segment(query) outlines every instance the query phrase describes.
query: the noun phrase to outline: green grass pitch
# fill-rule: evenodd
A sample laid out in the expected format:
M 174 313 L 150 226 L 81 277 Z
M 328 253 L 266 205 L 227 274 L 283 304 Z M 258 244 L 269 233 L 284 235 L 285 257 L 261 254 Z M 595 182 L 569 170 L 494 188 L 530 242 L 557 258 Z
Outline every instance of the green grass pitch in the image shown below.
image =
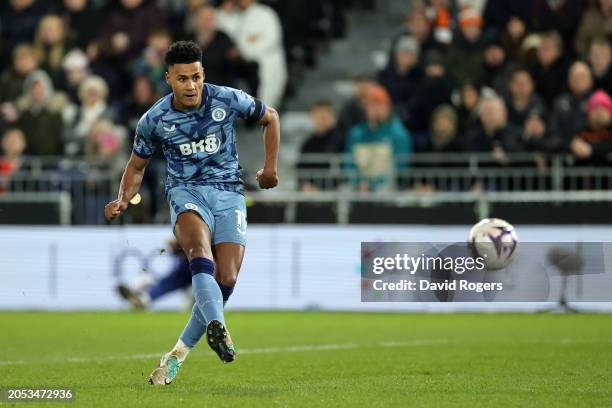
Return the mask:
M 158 355 L 172 346 L 187 319 L 187 313 L 75 313 L 1 312 L 0 317 L 0 387 L 37 387 L 70 386 L 76 390 L 76 400 L 64 406 L 119 407 L 176 407 L 315 406 L 398 407 L 419 406 L 451 407 L 532 406 L 543 407 L 612 406 L 612 315 L 506 314 L 403 314 L 292 312 L 227 312 L 227 321 L 238 350 L 237 361 L 223 365 L 203 341 L 192 353 L 174 383 L 166 387 L 152 387 L 147 382 L 147 376 L 157 363 Z M 36 403 L 36 407 L 65 405 L 56 403 Z M 18 407 L 32 405 L 19 402 L 11 405 Z

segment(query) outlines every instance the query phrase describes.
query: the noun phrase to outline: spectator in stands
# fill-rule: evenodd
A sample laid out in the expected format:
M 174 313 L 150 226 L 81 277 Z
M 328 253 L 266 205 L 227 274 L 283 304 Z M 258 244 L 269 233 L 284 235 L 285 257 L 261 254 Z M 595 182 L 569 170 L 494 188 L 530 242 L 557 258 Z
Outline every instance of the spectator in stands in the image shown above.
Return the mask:
M 338 122 L 338 130 L 343 140 L 349 139 L 348 138 L 349 131 L 357 124 L 365 121 L 366 119 L 364 106 L 369 93 L 370 88 L 377 84 L 368 75 L 358 75 L 354 81 L 354 96 L 346 102 L 340 110 Z
M 410 133 L 406 130 L 397 116 L 393 114 L 391 100 L 385 88 L 379 85 L 374 85 L 369 89 L 365 104 L 366 122 L 359 124 L 352 129 L 346 147 L 346 153 L 351 155 L 351 160 L 347 164 L 353 184 L 360 191 L 375 191 L 393 189 L 395 185 L 395 177 L 399 171 L 407 167 L 408 161 L 408 156 L 412 151 L 412 143 Z
M 61 87 L 67 94 L 70 99 L 71 103 L 76 104 L 79 102 L 78 95 L 78 89 L 81 82 L 90 74 L 89 61 L 85 53 L 79 49 L 75 48 L 66 54 L 62 62 L 64 82 Z
M 430 27 L 431 27 L 433 36 L 438 43 L 449 45 L 453 40 L 453 24 L 452 5 L 450 0 L 429 0 L 429 4 L 425 9 L 425 14 L 428 18 Z
M 513 145 L 516 139 L 520 137 L 520 130 L 511 125 L 508 121 L 507 109 L 502 98 L 495 95 L 483 96 L 479 106 L 479 115 L 480 121 L 475 127 L 469 130 L 465 136 L 464 145 L 464 149 L 469 152 L 491 152 L 496 159 L 501 163 L 507 162 L 505 145 Z
M 533 4 L 531 11 L 530 22 L 530 27 L 533 31 L 538 32 L 553 30 L 559 33 L 563 41 L 563 47 L 567 49 L 571 49 L 574 36 L 576 32 L 585 4 L 586 0 L 532 0 Z
M 421 56 L 425 56 L 428 51 L 443 46 L 434 39 L 428 19 L 423 8 L 413 7 L 407 16 L 405 23 L 405 32 L 396 38 L 394 44 L 400 36 L 408 35 L 416 39 L 419 44 Z
M 565 88 L 567 73 L 566 63 L 563 56 L 563 45 L 561 37 L 556 31 L 549 31 L 544 33 L 540 36 L 539 45 L 537 49 L 536 60 L 531 65 L 531 75 L 536 85 L 536 90 L 543 99 L 547 107 L 552 107 L 555 98 L 561 94 Z
M 467 130 L 471 128 L 477 124 L 479 120 L 478 108 L 480 100 L 480 85 L 471 81 L 465 81 L 458 90 L 457 95 L 457 100 L 456 104 L 459 118 L 459 134 L 463 136 Z
M 509 151 L 526 151 L 545 152 L 549 150 L 547 133 L 547 128 L 546 117 L 543 111 L 536 108 L 529 112 L 522 126 L 521 138 L 514 141 L 514 145 L 510 140 L 507 147 Z
M 593 0 L 587 9 L 583 14 L 575 38 L 575 43 L 576 51 L 586 57 L 589 46 L 594 39 L 598 37 L 605 37 L 610 38 L 612 35 L 612 0 Z
M 22 130 L 18 128 L 9 128 L 4 132 L 0 141 L 1 152 L 0 159 L 0 193 L 10 190 L 10 177 L 17 172 L 21 166 L 23 156 L 26 146 L 26 139 Z
M 453 108 L 447 103 L 436 108 L 431 115 L 431 123 L 428 140 L 429 144 L 427 151 L 439 153 L 460 152 L 462 148 L 457 137 L 458 129 L 458 119 L 457 114 Z
M 569 92 L 562 95 L 556 100 L 549 121 L 551 145 L 558 149 L 567 150 L 571 141 L 575 134 L 586 126 L 587 114 L 587 103 L 592 91 L 593 81 L 591 72 L 585 62 L 574 62 L 570 68 L 568 80 L 569 88 Z
M 61 110 L 67 103 L 67 96 L 55 93 L 51 80 L 47 74 L 40 69 L 31 73 L 24 82 L 24 95 L 18 100 L 17 104 L 20 114 L 17 125 L 26 134 L 27 146 L 26 154 L 31 155 L 59 156 L 64 153 L 62 137 L 63 126 Z
M 103 166 L 117 172 L 121 170 L 124 165 L 126 159 L 124 151 L 125 134 L 123 130 L 111 121 L 106 119 L 99 119 L 92 126 L 86 141 L 85 148 L 85 153 L 87 161 L 98 166 Z
M 146 76 L 152 81 L 156 88 L 156 92 L 161 95 L 165 95 L 171 91 L 166 82 L 165 77 L 166 67 L 164 61 L 164 56 L 166 51 L 172 42 L 172 38 L 170 32 L 163 28 L 159 28 L 152 31 L 148 39 L 148 46 L 142 51 L 142 55 L 133 62 L 132 69 L 133 76 L 138 76 L 142 75 Z M 206 74 L 208 77 L 208 69 L 206 64 Z
M 508 109 L 508 119 L 511 124 L 517 127 L 522 127 L 529 115 L 535 110 L 542 113 L 545 113 L 545 106 L 540 96 L 535 93 L 533 80 L 529 72 L 525 69 L 520 68 L 514 71 L 511 76 L 509 82 L 509 93 L 506 99 L 506 105 Z
M 136 126 L 139 120 L 146 111 L 160 98 L 154 85 L 148 76 L 137 76 L 134 81 L 131 95 L 126 102 L 126 106 L 122 113 L 122 123 L 127 129 L 130 136 L 135 135 Z
M 70 155 L 79 155 L 84 153 L 87 139 L 91 132 L 93 126 L 99 119 L 108 119 L 113 120 L 115 116 L 107 106 L 108 89 L 107 85 L 100 76 L 91 75 L 83 80 L 79 87 L 79 97 L 81 104 L 69 114 L 66 119 L 70 125 L 70 129 L 66 136 L 66 153 Z
M 466 8 L 459 14 L 459 24 L 460 30 L 458 34 L 454 37 L 452 45 L 448 51 L 447 66 L 455 79 L 461 82 L 470 79 L 475 80 L 480 82 L 483 77 L 483 51 L 485 47 L 485 39 L 482 33 L 482 27 L 483 21 L 481 16 L 472 8 Z
M 156 5 L 142 0 L 120 0 L 120 5 L 112 10 L 106 22 L 101 27 L 101 31 L 98 36 L 98 40 L 100 41 L 103 55 L 115 61 L 122 62 L 137 57 L 140 52 L 145 48 L 150 34 L 156 29 L 164 27 L 164 16 Z
M 56 87 L 60 86 L 63 81 L 63 74 L 61 64 L 64 57 L 72 46 L 71 42 L 67 39 L 64 23 L 58 15 L 50 14 L 43 17 L 40 21 L 34 44 L 36 51 L 41 59 L 40 62 L 41 69 L 45 70 L 50 76 L 53 82 Z
M 239 28 L 239 10 L 237 4 L 237 0 L 220 0 L 217 5 L 216 14 L 218 22 L 219 29 L 227 33 L 233 38 L 234 34 Z
M 527 35 L 526 23 L 517 16 L 512 16 L 508 21 L 505 27 L 505 30 L 502 35 L 502 44 L 509 60 L 517 64 L 521 65 L 525 63 L 525 51 L 523 47 L 523 42 Z
M 321 154 L 340 153 L 344 151 L 344 147 L 343 140 L 338 133 L 336 116 L 330 101 L 318 101 L 312 106 L 310 114 L 313 131 L 302 145 L 300 152 L 301 156 L 298 165 L 298 170 L 324 170 L 329 169 L 330 165 L 329 158 L 323 160 L 311 161 L 306 159 L 305 155 L 312 154 Z M 313 177 L 300 177 L 298 181 L 300 190 L 305 191 L 314 191 L 321 190 L 326 188 L 335 187 L 335 183 L 326 183 L 324 179 Z
M 97 10 L 91 5 L 91 1 L 87 0 L 63 0 L 64 7 L 63 14 L 68 26 L 67 27 L 71 37 L 75 40 L 77 46 L 83 50 L 87 49 L 95 38 L 99 30 L 102 23 L 106 20 L 106 16 L 103 10 Z
M 608 94 L 612 94 L 612 49 L 609 41 L 601 37 L 596 37 L 590 45 L 588 58 L 594 79 L 594 88 L 598 89 L 599 88 L 604 89 Z
M 393 58 L 385 69 L 378 74 L 378 82 L 386 88 L 390 95 L 394 106 L 395 111 L 404 123 L 408 123 L 412 101 L 416 89 L 423 75 L 423 71 L 419 64 L 419 44 L 413 37 L 405 36 L 398 39 L 394 49 Z
M 483 55 L 483 75 L 482 80 L 485 85 L 493 89 L 499 94 L 503 94 L 507 93 L 507 83 L 514 66 L 512 62 L 508 61 L 505 51 L 500 42 L 494 41 L 490 41 L 485 47 Z
M 10 0 L 4 11 L 0 17 L 2 31 L 0 37 L 5 55 L 11 55 L 14 47 L 22 43 L 32 43 L 34 39 L 34 35 L 39 21 L 45 13 L 47 8 L 46 2 L 39 0 Z M 6 67 L 0 66 L 1 69 Z
M 204 51 L 203 55 L 205 68 L 206 81 L 216 84 L 226 86 L 235 86 L 235 69 L 234 65 L 238 64 L 240 53 L 237 47 L 225 32 L 217 29 L 215 10 L 211 5 L 203 5 L 197 9 L 194 17 L 195 41 L 201 46 Z
M 415 91 L 408 127 L 413 135 L 415 150 L 420 150 L 426 147 L 427 143 L 427 134 L 430 122 L 430 116 L 434 109 L 440 105 L 451 102 L 451 96 L 452 92 L 455 87 L 455 83 L 451 77 L 447 74 L 442 55 L 438 51 L 433 50 L 426 56 L 424 69 L 425 75 L 419 84 Z
M 28 75 L 38 69 L 39 64 L 39 60 L 33 47 L 29 45 L 23 44 L 16 47 L 13 52 L 13 61 L 12 66 L 6 68 L 0 77 L 0 103 L 7 102 L 14 102 L 23 91 L 23 84 Z
M 275 11 L 266 5 L 260 4 L 255 0 L 236 0 L 239 10 L 237 26 L 223 25 L 221 19 L 219 23 L 221 29 L 227 32 L 236 43 L 242 56 L 249 61 L 257 62 L 258 66 L 259 86 L 257 96 L 272 106 L 280 106 L 284 93 L 288 75 L 286 64 L 281 23 Z
M 572 140 L 570 147 L 571 151 L 576 159 L 580 162 L 593 164 L 598 163 L 610 163 L 606 156 L 612 152 L 612 99 L 604 90 L 598 90 L 588 99 L 588 117 L 587 126 L 581 131 L 576 134 Z

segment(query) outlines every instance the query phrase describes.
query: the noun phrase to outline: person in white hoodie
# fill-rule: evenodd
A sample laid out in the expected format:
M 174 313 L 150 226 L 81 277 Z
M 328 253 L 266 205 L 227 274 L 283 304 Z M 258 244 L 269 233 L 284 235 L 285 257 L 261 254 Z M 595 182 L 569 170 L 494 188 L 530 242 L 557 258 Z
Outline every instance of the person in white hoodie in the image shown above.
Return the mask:
M 228 33 L 236 43 L 243 57 L 247 60 L 257 62 L 259 66 L 259 88 L 257 94 L 258 98 L 264 100 L 272 106 L 280 106 L 287 81 L 287 69 L 283 41 L 282 27 L 278 16 L 273 9 L 265 5 L 260 4 L 255 0 L 233 0 L 237 7 L 234 12 L 232 7 L 223 7 L 219 13 L 218 20 L 219 28 Z

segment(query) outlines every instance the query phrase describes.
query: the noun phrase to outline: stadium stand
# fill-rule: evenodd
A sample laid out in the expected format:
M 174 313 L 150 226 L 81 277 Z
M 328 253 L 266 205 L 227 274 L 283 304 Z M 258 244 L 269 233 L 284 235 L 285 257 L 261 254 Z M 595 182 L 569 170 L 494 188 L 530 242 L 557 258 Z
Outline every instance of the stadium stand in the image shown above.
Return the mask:
M 204 47 L 204 60 L 211 82 L 237 87 L 271 100 L 280 109 L 283 124 L 279 190 L 264 195 L 250 190 L 250 222 L 464 222 L 486 216 L 493 206 L 516 222 L 545 219 L 549 222 L 612 222 L 605 209 L 612 180 L 612 50 L 612 8 L 609 1 L 549 1 L 417 0 L 408 2 L 389 0 L 297 0 L 290 2 L 271 0 L 178 1 L 172 0 L 11 0 L 0 5 L 0 133 L 2 137 L 0 164 L 0 204 L 57 192 L 64 206 L 58 221 L 80 224 L 103 224 L 102 207 L 113 191 L 130 148 L 135 122 L 156 99 L 169 91 L 163 80 L 163 51 L 173 39 L 194 39 Z M 163 193 L 164 168 L 158 155 L 143 184 L 143 204 L 132 211 L 127 222 L 168 222 Z M 269 38 L 275 51 L 272 65 L 235 27 L 256 10 L 271 18 Z M 257 129 L 246 127 L 240 130 L 239 145 L 247 187 L 252 190 L 262 148 Z M 380 116 L 369 101 L 386 97 L 392 102 L 392 113 Z M 393 144 L 374 131 L 352 136 L 360 129 L 383 129 L 394 128 Z M 355 183 L 363 174 L 374 174 L 385 183 Z

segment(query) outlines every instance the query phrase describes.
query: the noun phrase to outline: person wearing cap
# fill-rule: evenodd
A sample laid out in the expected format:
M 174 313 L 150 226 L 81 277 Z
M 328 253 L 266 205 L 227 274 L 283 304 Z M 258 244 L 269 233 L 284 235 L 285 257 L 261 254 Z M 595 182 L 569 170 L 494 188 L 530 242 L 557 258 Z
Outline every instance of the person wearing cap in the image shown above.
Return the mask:
M 448 54 L 447 66 L 455 78 L 461 82 L 468 79 L 477 81 L 481 81 L 483 77 L 483 51 L 485 47 L 485 39 L 482 33 L 483 20 L 476 10 L 470 7 L 465 7 L 459 14 L 459 33 L 454 36 L 452 45 L 449 49 Z
M 587 126 L 581 131 L 576 134 L 570 145 L 570 149 L 575 158 L 580 162 L 593 164 L 598 163 L 604 163 L 608 162 L 606 156 L 612 152 L 612 98 L 602 89 L 595 91 L 589 99 L 587 104 L 588 114 Z
M 350 132 L 346 147 L 346 153 L 350 158 L 345 167 L 354 186 L 360 191 L 394 190 L 396 184 L 395 179 L 398 172 L 407 167 L 408 157 L 412 150 L 412 142 L 410 134 L 404 127 L 398 117 L 393 113 L 391 99 L 385 88 L 379 85 L 372 85 L 365 101 L 366 121 L 355 126 Z
M 423 76 L 423 72 L 419 64 L 420 46 L 416 39 L 410 36 L 402 36 L 397 41 L 394 48 L 393 57 L 386 68 L 379 73 L 378 78 L 378 82 L 386 89 L 390 96 L 397 114 L 403 122 L 407 122 L 409 118 L 409 111 L 416 87 Z

